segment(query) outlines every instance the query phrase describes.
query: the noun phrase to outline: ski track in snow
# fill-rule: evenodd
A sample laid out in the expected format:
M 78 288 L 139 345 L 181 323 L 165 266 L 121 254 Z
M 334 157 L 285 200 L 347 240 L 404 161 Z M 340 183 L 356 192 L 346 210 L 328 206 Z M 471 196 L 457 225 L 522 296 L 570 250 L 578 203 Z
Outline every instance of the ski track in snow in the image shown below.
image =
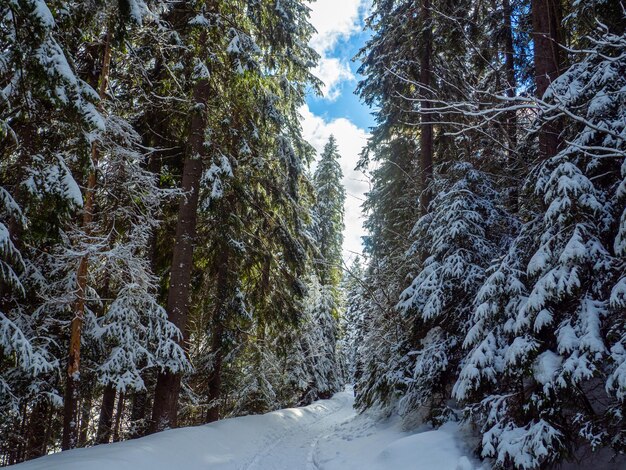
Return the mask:
M 314 453 L 320 438 L 339 422 L 343 422 L 354 417 L 353 400 L 349 394 L 345 392 L 334 397 L 339 402 L 339 406 L 334 407 L 312 423 L 304 423 L 283 433 L 271 443 L 266 441 L 267 447 L 255 456 L 251 462 L 242 466 L 240 470 L 304 469 L 309 470 L 323 470 L 317 465 Z M 316 411 L 326 411 L 330 406 L 316 403 L 310 406 L 316 408 Z M 279 446 L 288 453 L 274 452 Z
M 15 466 L 17 470 L 169 470 L 173 468 L 183 470 L 458 470 L 480 470 L 467 456 L 469 452 L 465 447 L 458 426 L 452 423 L 443 426 L 438 430 L 423 429 L 413 433 L 402 431 L 398 417 L 382 421 L 372 414 L 357 415 L 353 408 L 354 396 L 350 388 L 328 400 L 320 400 L 306 407 L 281 410 L 263 415 L 227 419 L 208 425 L 170 430 L 139 439 L 50 455 Z

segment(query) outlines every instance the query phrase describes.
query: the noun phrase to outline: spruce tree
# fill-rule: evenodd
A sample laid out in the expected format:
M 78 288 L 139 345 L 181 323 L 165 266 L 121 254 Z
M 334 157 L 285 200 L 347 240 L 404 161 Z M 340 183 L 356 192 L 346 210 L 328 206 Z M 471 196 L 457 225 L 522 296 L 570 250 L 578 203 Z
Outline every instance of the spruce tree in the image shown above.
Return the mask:
M 104 130 L 104 118 L 96 107 L 98 93 L 77 73 L 64 20 L 71 23 L 72 17 L 57 22 L 59 5 L 51 10 L 44 1 L 3 4 L 0 8 L 0 41 L 3 52 L 0 80 L 3 84 L 1 117 L 3 142 L 0 162 L 3 199 L 3 252 L 13 258 L 10 272 L 3 263 L 3 277 L 10 276 L 10 284 L 3 284 L 1 315 L 3 335 L 2 360 L 13 364 L 3 370 L 3 422 L 9 424 L 19 417 L 25 422 L 30 402 L 40 411 L 59 397 L 60 386 L 55 374 L 65 364 L 64 353 L 56 347 L 54 325 L 62 319 L 53 315 L 46 318 L 39 315 L 44 285 L 54 280 L 54 273 L 44 267 L 41 254 L 66 243 L 62 233 L 83 203 L 79 187 L 81 166 L 87 162 L 90 132 Z M 13 442 L 14 454 L 7 459 L 13 464 L 23 458 L 24 446 Z M 38 443 L 36 451 L 25 451 L 32 455 L 40 455 L 45 449 L 45 443 Z M 13 388 L 25 379 L 32 382 L 30 387 Z M 7 355 L 16 354 L 18 359 L 15 363 Z M 33 411 L 33 419 L 41 418 Z
M 229 84 L 211 102 L 219 111 L 209 117 L 211 155 L 201 182 L 198 231 L 201 238 L 208 241 L 199 251 L 198 258 L 202 270 L 198 302 L 207 312 L 198 312 L 197 327 L 189 333 L 195 337 L 208 339 L 198 343 L 199 359 L 207 372 L 201 391 L 201 401 L 206 404 L 204 421 L 214 421 L 228 413 L 224 398 L 230 394 L 231 374 L 236 372 L 236 352 L 246 352 L 245 338 L 238 331 L 252 331 L 261 339 L 273 328 L 286 328 L 301 319 L 300 302 L 305 293 L 304 278 L 312 243 L 306 230 L 309 217 L 310 183 L 304 173 L 313 149 L 302 138 L 298 122 L 298 107 L 303 103 L 306 87 L 316 83 L 307 67 L 315 63 L 316 55 L 306 44 L 313 30 L 308 21 L 308 11 L 300 1 L 282 3 L 280 10 L 275 9 L 273 2 L 260 2 L 245 8 L 233 10 L 232 14 L 246 14 L 240 19 L 241 31 L 232 31 L 226 50 L 229 59 L 222 71 L 222 84 Z
M 344 221 L 345 190 L 342 183 L 343 175 L 339 161 L 340 157 L 335 137 L 331 135 L 322 152 L 313 177 L 316 197 L 314 208 L 314 230 L 316 238 L 316 244 L 319 248 L 321 257 L 319 269 L 321 284 L 331 286 L 336 289 L 341 279 L 342 267 L 342 252 Z
M 615 242 L 619 233 L 621 166 L 624 151 L 623 140 L 614 137 L 623 127 L 623 101 L 608 98 L 623 86 L 622 60 L 615 53 L 623 39 L 623 28 L 603 24 L 590 37 L 580 38 L 585 51 L 572 51 L 573 64 L 547 87 L 541 101 L 542 120 L 565 122 L 563 148 L 547 160 L 540 129 L 540 163 L 528 176 L 526 183 L 528 197 L 521 208 L 530 218 L 481 289 L 476 300 L 477 307 L 465 343 L 472 348 L 454 390 L 455 397 L 469 403 L 473 419 L 482 425 L 482 455 L 519 468 L 535 468 L 565 459 L 579 458 L 579 448 L 599 449 L 611 446 L 617 451 L 622 448 L 620 412 L 622 398 L 615 381 L 621 364 L 621 320 L 610 313 L 619 303 L 613 290 L 621 275 L 621 252 Z M 590 11 L 581 5 L 568 20 L 586 23 Z

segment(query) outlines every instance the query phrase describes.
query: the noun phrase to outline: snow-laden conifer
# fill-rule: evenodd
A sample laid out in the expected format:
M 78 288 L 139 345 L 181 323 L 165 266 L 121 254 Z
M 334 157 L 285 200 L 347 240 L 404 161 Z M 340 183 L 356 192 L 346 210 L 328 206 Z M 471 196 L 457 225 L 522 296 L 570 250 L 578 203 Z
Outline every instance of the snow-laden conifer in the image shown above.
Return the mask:
M 620 371 L 623 366 L 623 320 L 615 313 L 619 303 L 619 286 L 623 271 L 623 254 L 619 248 L 623 203 L 621 192 L 624 151 L 624 99 L 619 95 L 624 86 L 624 38 L 599 25 L 586 50 L 572 52 L 575 63 L 551 84 L 541 102 L 544 119 L 563 119 L 567 124 L 562 151 L 541 163 L 527 178 L 527 186 L 533 194 L 527 205 L 532 216 L 478 293 L 475 312 L 464 344 L 471 348 L 454 391 L 455 398 L 471 402 L 473 417 L 483 425 L 482 455 L 525 469 L 535 468 L 564 457 L 583 444 L 594 450 L 607 446 L 622 449 L 623 441 L 619 436 L 623 396 Z
M 455 373 L 462 356 L 461 339 L 465 334 L 472 309 L 473 299 L 486 276 L 486 271 L 494 254 L 499 250 L 512 222 L 498 205 L 500 198 L 491 177 L 468 161 L 452 164 L 436 173 L 434 184 L 434 196 L 429 212 L 418 221 L 413 231 L 414 243 L 408 256 L 422 256 L 424 259 L 410 285 L 401 295 L 398 307 L 410 320 L 412 329 L 419 339 L 407 356 L 411 364 L 407 390 L 402 399 L 402 406 L 406 413 L 422 406 L 430 407 L 429 413 L 436 415 L 441 413 L 455 379 Z

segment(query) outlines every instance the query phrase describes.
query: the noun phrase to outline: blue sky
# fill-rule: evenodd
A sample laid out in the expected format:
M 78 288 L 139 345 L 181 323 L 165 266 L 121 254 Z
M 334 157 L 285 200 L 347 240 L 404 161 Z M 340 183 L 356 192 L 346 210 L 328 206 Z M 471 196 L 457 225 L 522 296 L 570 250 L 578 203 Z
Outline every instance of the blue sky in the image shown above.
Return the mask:
M 310 110 L 315 114 L 323 117 L 328 120 L 339 118 L 346 118 L 362 129 L 368 129 L 374 125 L 374 120 L 369 109 L 363 104 L 355 93 L 355 89 L 360 78 L 357 72 L 360 64 L 352 60 L 366 41 L 369 34 L 360 30 L 345 38 L 339 39 L 336 45 L 329 52 L 329 56 L 344 60 L 355 78 L 342 80 L 335 87 L 337 96 L 332 99 L 325 97 L 318 97 L 313 94 L 310 95 L 307 101 Z
M 347 196 L 345 210 L 344 259 L 348 264 L 362 249 L 361 238 L 365 233 L 362 225 L 363 219 L 360 207 L 369 188 L 368 176 L 354 170 L 362 148 L 366 145 L 369 128 L 375 124 L 370 110 L 360 102 L 354 91 L 359 79 L 357 72 L 359 65 L 352 60 L 367 39 L 368 33 L 363 31 L 364 19 L 370 6 L 371 0 L 318 0 L 311 3 L 311 21 L 319 33 L 312 38 L 311 45 L 321 56 L 320 63 L 314 73 L 324 82 L 324 96 L 318 97 L 312 94 L 308 97 L 306 105 L 301 108 L 303 133 L 306 139 L 320 152 L 331 134 L 337 138 Z

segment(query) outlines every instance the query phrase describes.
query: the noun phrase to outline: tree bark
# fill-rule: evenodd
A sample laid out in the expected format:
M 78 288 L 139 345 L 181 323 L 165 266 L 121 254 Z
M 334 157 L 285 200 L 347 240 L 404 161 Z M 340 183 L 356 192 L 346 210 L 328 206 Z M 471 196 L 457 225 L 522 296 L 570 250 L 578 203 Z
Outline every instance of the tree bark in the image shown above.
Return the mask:
M 207 410 L 206 424 L 220 419 L 220 411 L 219 400 L 221 396 L 221 389 L 222 381 L 221 372 L 223 361 L 223 342 L 224 328 L 221 320 L 213 321 L 212 342 L 212 351 L 214 355 L 211 374 L 208 380 L 208 402 L 214 405 Z
M 27 442 L 23 438 L 27 433 L 27 428 L 29 423 L 27 419 L 27 407 L 26 402 L 23 406 L 21 416 L 21 421 L 17 437 L 16 456 L 16 462 L 20 462 L 24 461 L 27 448 L 26 449 Z
M 515 72 L 515 67 L 514 44 L 512 22 L 512 10 L 510 0 L 503 0 L 503 10 L 505 34 L 505 70 L 507 83 L 506 90 L 506 96 L 512 99 L 516 96 L 517 86 Z M 517 114 L 515 110 L 511 110 L 505 114 L 505 129 L 508 139 L 508 163 L 513 174 L 516 174 L 518 165 L 517 148 Z M 513 213 L 517 213 L 519 208 L 518 197 L 519 199 L 519 190 L 517 180 L 515 180 L 511 186 L 511 191 L 509 195 L 510 206 Z
M 47 450 L 47 438 L 48 410 L 49 404 L 47 399 L 40 399 L 34 406 L 30 416 L 28 439 L 26 459 L 31 459 L 45 455 Z
M 113 442 L 117 442 L 120 440 L 121 432 L 121 423 L 124 410 L 125 397 L 124 393 L 120 392 L 118 396 L 118 401 L 117 405 L 115 422 L 113 436 Z
M 100 413 L 96 438 L 96 444 L 104 444 L 110 442 L 112 430 L 113 414 L 116 391 L 114 387 L 109 384 L 104 390 Z
M 146 415 L 145 413 L 148 396 L 146 391 L 137 391 L 133 393 L 130 417 L 131 424 L 130 439 L 133 439 L 141 437 L 145 435 L 145 424 L 144 420 Z
M 63 423 L 62 450 L 67 450 L 75 447 L 78 440 L 78 400 L 80 377 L 80 353 L 82 330 L 84 315 L 89 261 L 86 255 L 81 258 L 77 274 L 77 300 L 75 305 L 74 314 L 70 327 L 70 339 L 65 392 L 64 397 L 64 418 Z M 91 167 L 88 177 L 84 203 L 82 224 L 84 232 L 88 236 L 91 230 L 91 225 L 94 219 L 96 179 L 96 169 L 99 157 L 97 142 L 93 142 L 91 150 Z M 99 108 L 102 112 L 109 75 L 111 54 L 110 44 L 111 33 L 107 32 L 105 41 L 99 87 Z
M 186 334 L 189 306 L 190 284 L 193 265 L 193 254 L 196 231 L 199 188 L 202 170 L 202 158 L 205 154 L 204 143 L 204 133 L 207 122 L 206 106 L 209 98 L 210 86 L 207 79 L 197 81 L 193 91 L 194 108 L 190 123 L 189 140 L 184 163 L 182 179 L 182 188 L 184 195 L 180 200 L 176 233 L 172 258 L 170 284 L 168 292 L 167 309 L 169 320 L 179 328 L 185 338 Z M 167 371 L 159 374 L 156 386 L 150 432 L 156 432 L 177 425 L 177 403 L 180 390 L 181 374 Z
M 91 415 L 92 395 L 90 389 L 87 394 L 83 399 L 81 406 L 81 414 L 79 436 L 79 446 L 84 447 L 87 442 Z
M 562 8 L 560 0 L 532 0 L 531 5 L 532 14 L 534 58 L 535 65 L 536 93 L 538 98 L 542 98 L 551 82 L 560 75 L 561 65 L 560 51 Z M 560 136 L 562 125 L 557 121 L 550 121 L 543 125 L 539 134 L 539 146 L 540 154 L 544 159 L 555 155 L 558 151 Z
M 217 304 L 214 312 L 211 331 L 212 339 L 211 349 L 213 356 L 212 370 L 208 380 L 208 401 L 215 404 L 207 411 L 206 423 L 215 422 L 220 419 L 220 411 L 219 400 L 221 396 L 221 387 L 222 381 L 221 372 L 224 354 L 223 347 L 223 338 L 225 331 L 224 324 L 228 298 L 229 294 L 229 278 L 228 274 L 229 264 L 229 253 L 227 247 L 222 247 L 221 253 L 218 259 L 217 284 Z
M 505 33 L 505 67 L 507 84 L 506 95 L 510 98 L 515 98 L 517 87 L 515 73 L 514 50 L 514 45 L 512 23 L 512 9 L 510 4 L 510 0 L 503 0 L 503 9 Z M 506 127 L 509 140 L 509 146 L 511 150 L 515 149 L 517 142 L 516 136 L 517 122 L 517 116 L 515 111 L 510 111 L 506 117 Z
M 420 58 L 420 81 L 422 98 L 421 105 L 420 148 L 420 172 L 421 178 L 420 211 L 421 215 L 425 215 L 428 211 L 428 207 L 432 196 L 429 190 L 429 185 L 433 175 L 433 133 L 432 116 L 429 111 L 432 106 L 431 102 L 427 99 L 430 94 L 431 78 L 432 32 L 431 23 L 430 0 L 422 0 L 422 4 L 420 14 L 423 31 L 422 34 L 422 48 Z

